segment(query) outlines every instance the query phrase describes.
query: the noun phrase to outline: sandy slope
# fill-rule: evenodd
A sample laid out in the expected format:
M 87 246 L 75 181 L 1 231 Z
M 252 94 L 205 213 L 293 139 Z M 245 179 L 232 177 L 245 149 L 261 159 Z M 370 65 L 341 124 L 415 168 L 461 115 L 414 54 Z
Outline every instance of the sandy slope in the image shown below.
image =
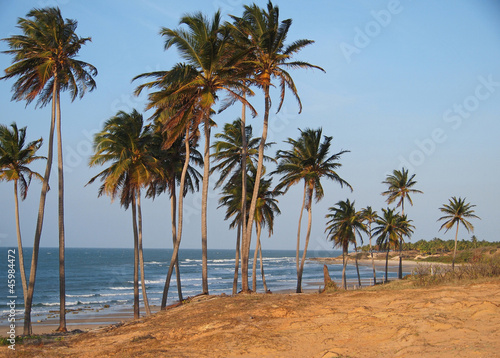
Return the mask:
M 326 294 L 271 294 L 243 295 L 235 297 L 207 297 L 171 310 L 159 313 L 150 318 L 128 323 L 120 327 L 91 332 L 43 346 L 18 346 L 17 355 L 34 357 L 279 357 L 500 357 L 500 278 L 465 285 L 394 290 L 365 290 Z M 6 354 L 6 349 L 1 348 L 0 353 Z

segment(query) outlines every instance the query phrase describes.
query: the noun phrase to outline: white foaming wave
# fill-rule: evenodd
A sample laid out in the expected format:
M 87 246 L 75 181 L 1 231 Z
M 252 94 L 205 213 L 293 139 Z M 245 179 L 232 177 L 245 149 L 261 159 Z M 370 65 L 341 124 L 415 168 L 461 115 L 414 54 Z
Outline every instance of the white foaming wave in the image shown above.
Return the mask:
M 95 297 L 98 295 L 94 294 L 78 294 L 76 295 L 66 294 L 66 297 L 72 298 L 79 297 L 86 298 L 91 297 Z
M 120 296 L 129 296 L 133 295 L 133 292 L 128 292 L 130 293 L 113 293 L 101 294 L 99 295 L 103 297 Z
M 111 290 L 133 290 L 133 287 L 110 287 Z

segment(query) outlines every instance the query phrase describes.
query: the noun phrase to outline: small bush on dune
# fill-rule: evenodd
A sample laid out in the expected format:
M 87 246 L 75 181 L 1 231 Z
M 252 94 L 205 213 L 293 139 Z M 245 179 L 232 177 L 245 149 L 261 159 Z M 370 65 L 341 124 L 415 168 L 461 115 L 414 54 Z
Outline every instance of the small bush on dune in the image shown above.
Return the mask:
M 410 279 L 414 281 L 417 286 L 425 286 L 434 284 L 451 282 L 461 280 L 487 278 L 500 276 L 500 255 L 497 254 L 493 256 L 479 255 L 470 252 L 470 258 L 467 263 L 456 266 L 454 272 L 450 266 L 445 266 L 437 264 L 433 265 L 418 265 L 414 270 Z

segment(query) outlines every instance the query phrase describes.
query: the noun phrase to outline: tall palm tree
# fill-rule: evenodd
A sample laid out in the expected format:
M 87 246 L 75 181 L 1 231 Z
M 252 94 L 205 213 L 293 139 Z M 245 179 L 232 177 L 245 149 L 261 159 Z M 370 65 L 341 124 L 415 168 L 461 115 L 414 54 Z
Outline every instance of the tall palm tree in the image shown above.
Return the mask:
M 60 92 L 69 90 L 72 102 L 78 97 L 82 97 L 87 91 L 92 91 L 96 86 L 94 78 L 97 74 L 96 68 L 88 63 L 75 59 L 79 51 L 91 38 L 81 38 L 76 33 L 77 21 L 63 18 L 59 8 L 50 8 L 34 9 L 27 14 L 27 18 L 18 18 L 18 27 L 23 33 L 2 40 L 8 43 L 10 50 L 3 52 L 13 56 L 13 64 L 5 70 L 5 75 L 1 79 L 18 78 L 12 88 L 14 93 L 12 99 L 17 101 L 26 100 L 27 104 L 38 98 L 37 105 L 42 107 L 51 102 L 52 106 L 52 111 L 49 140 L 48 158 L 41 195 L 33 248 L 33 253 L 27 299 L 25 309 L 24 334 L 31 334 L 31 310 L 38 257 L 39 245 L 43 222 L 45 201 L 52 163 L 53 141 L 54 128 L 57 128 L 58 150 L 58 180 L 59 248 L 60 302 L 60 324 L 57 331 L 66 332 L 65 305 L 65 282 L 64 259 L 65 236 L 64 227 L 64 189 L 61 120 Z
M 143 117 L 135 109 L 131 113 L 121 111 L 105 122 L 103 130 L 95 135 L 94 142 L 94 154 L 90 159 L 89 166 L 109 164 L 109 166 L 91 179 L 89 184 L 100 178 L 103 183 L 99 189 L 98 195 L 107 194 L 113 199 L 119 194 L 121 205 L 127 209 L 131 204 L 132 208 L 132 219 L 134 239 L 134 318 L 139 318 L 139 292 L 138 281 L 139 264 L 141 268 L 141 279 L 144 303 L 147 311 L 149 311 L 148 302 L 145 286 L 144 267 L 141 250 L 142 244 L 137 225 L 138 198 L 140 201 L 140 190 L 142 186 L 150 181 L 151 177 L 156 171 L 157 161 L 150 154 L 148 150 L 148 144 L 151 140 L 150 128 L 143 126 Z
M 354 206 L 355 202 L 351 203 L 349 199 L 345 201 L 339 201 L 335 206 L 328 209 L 330 213 L 325 216 L 328 220 L 325 232 L 327 232 L 327 238 L 334 242 L 334 247 L 341 247 L 343 252 L 343 265 L 342 280 L 344 289 L 347 289 L 346 274 L 347 257 L 349 244 L 354 244 L 356 247 L 356 232 L 361 238 L 361 232 L 367 232 L 367 228 L 363 222 L 363 217 L 362 212 L 356 211 Z M 358 271 L 358 281 L 360 281 L 359 270 Z
M 377 212 L 372 209 L 371 206 L 367 206 L 366 208 L 362 210 L 362 215 L 364 220 L 367 224 L 368 226 L 369 240 L 369 246 L 370 254 L 372 262 L 373 275 L 374 281 L 374 286 L 376 283 L 376 271 L 375 267 L 373 251 L 372 242 L 372 223 L 373 223 L 378 219 L 378 215 Z
M 388 190 L 382 193 L 382 195 L 387 196 L 387 203 L 390 204 L 397 201 L 397 207 L 401 207 L 401 215 L 405 216 L 404 207 L 404 203 L 406 199 L 412 206 L 413 204 L 410 194 L 419 193 L 423 193 L 422 191 L 412 188 L 417 182 L 414 180 L 415 174 L 409 177 L 408 170 L 402 167 L 402 171 L 394 170 L 392 175 L 388 175 L 382 183 L 388 185 Z M 399 247 L 400 250 L 399 255 L 399 265 L 398 278 L 402 279 L 402 242 L 400 242 Z
M 373 234 L 377 236 L 378 234 L 377 243 L 380 246 L 385 246 L 386 250 L 385 282 L 387 282 L 388 278 L 388 260 L 389 252 L 391 247 L 396 248 L 402 244 L 404 236 L 412 236 L 414 226 L 411 224 L 412 220 L 408 220 L 406 215 L 402 215 L 395 212 L 395 209 L 386 208 L 388 209 L 382 209 L 384 215 L 375 221 L 378 226 L 374 228 Z
M 317 202 L 323 198 L 324 192 L 321 183 L 322 178 L 329 179 L 337 183 L 342 187 L 345 185 L 352 190 L 350 184 L 343 179 L 337 174 L 336 170 L 342 166 L 339 161 L 342 154 L 349 152 L 344 150 L 332 155 L 329 154 L 332 138 L 325 135 L 322 143 L 322 128 L 314 130 L 310 129 L 300 130 L 300 136 L 297 140 L 290 138 L 285 142 L 291 145 L 291 149 L 286 151 L 280 150 L 277 152 L 276 157 L 279 161 L 276 169 L 272 174 L 278 174 L 282 176 L 275 190 L 280 190 L 284 188 L 285 192 L 293 185 L 303 180 L 304 182 L 304 198 L 299 221 L 299 226 L 297 240 L 297 294 L 302 291 L 301 287 L 302 275 L 304 265 L 310 236 L 312 221 L 312 202 L 314 197 Z M 303 254 L 299 265 L 300 231 L 300 224 L 304 207 L 308 212 L 308 226 Z
M 263 90 L 264 96 L 264 104 L 263 129 L 259 149 L 259 155 L 255 186 L 250 207 L 249 220 L 243 242 L 242 272 L 243 278 L 243 291 L 248 291 L 248 259 L 251 235 L 258 194 L 259 183 L 263 169 L 264 151 L 267 138 L 269 116 L 271 107 L 270 89 L 276 79 L 280 84 L 280 100 L 277 112 L 281 109 L 284 100 L 286 88 L 290 89 L 297 100 L 300 114 L 302 107 L 295 84 L 287 69 L 300 68 L 315 68 L 325 71 L 319 67 L 302 61 L 293 61 L 293 56 L 314 42 L 310 40 L 297 40 L 288 45 L 284 45 L 293 20 L 289 19 L 279 21 L 279 8 L 269 1 L 265 10 L 256 5 L 246 6 L 242 17 L 232 16 L 233 20 L 231 27 L 234 38 L 238 40 L 237 46 L 245 51 L 246 56 L 242 60 L 243 64 L 241 67 L 247 70 L 253 83 Z
M 159 32 L 165 37 L 165 48 L 176 47 L 187 63 L 176 65 L 172 71 L 150 73 L 141 75 L 135 78 L 148 77 L 155 77 L 156 81 L 139 86 L 137 93 L 146 88 L 161 87 L 172 82 L 176 85 L 165 91 L 160 91 L 156 97 L 150 97 L 152 106 L 162 107 L 167 102 L 181 98 L 185 104 L 168 121 L 170 127 L 180 127 L 181 118 L 185 118 L 186 111 L 195 107 L 199 108 L 197 123 L 203 123 L 205 144 L 204 155 L 204 168 L 202 194 L 201 236 L 202 240 L 202 292 L 208 295 L 207 250 L 207 202 L 210 166 L 210 134 L 211 124 L 210 115 L 221 91 L 228 95 L 229 103 L 238 100 L 253 108 L 241 94 L 245 92 L 252 93 L 242 80 L 235 66 L 239 58 L 229 48 L 230 33 L 228 28 L 221 25 L 221 12 L 216 12 L 212 19 L 208 19 L 200 13 L 182 17 L 179 25 L 185 25 L 188 29 L 180 28 L 175 30 L 164 28 Z M 227 108 L 225 103 L 222 109 Z
M 441 208 L 439 208 L 441 212 L 446 214 L 437 220 L 440 221 L 445 221 L 440 229 L 446 228 L 445 233 L 450 229 L 456 224 L 456 228 L 454 252 L 452 264 L 452 270 L 454 270 L 457 249 L 457 245 L 458 231 L 460 223 L 466 228 L 467 232 L 474 231 L 474 227 L 467 219 L 471 218 L 475 218 L 480 219 L 474 212 L 473 208 L 476 205 L 471 205 L 470 203 L 466 203 L 466 198 L 461 198 L 451 197 L 448 204 L 444 204 Z
M 199 165 L 203 165 L 203 160 L 201 154 L 196 150 L 197 144 L 197 136 L 185 142 L 189 145 L 189 159 L 186 155 L 186 149 L 184 145 L 185 140 L 184 136 L 180 137 L 167 149 L 163 149 L 163 145 L 167 139 L 166 134 L 161 132 L 161 123 L 156 122 L 153 140 L 150 146 L 150 150 L 153 156 L 157 159 L 160 170 L 153 176 L 148 184 L 147 196 L 154 198 L 161 193 L 168 191 L 171 203 L 171 217 L 172 237 L 173 245 L 176 246 L 177 240 L 177 226 L 176 222 L 177 218 L 177 187 L 181 180 L 183 166 L 187 159 L 194 164 Z M 202 177 L 200 173 L 192 166 L 188 165 L 185 177 L 185 183 L 182 197 L 185 197 L 189 191 L 192 192 L 199 190 L 199 183 Z M 175 266 L 179 302 L 183 301 L 178 258 L 176 259 Z M 166 281 L 164 289 L 168 294 L 168 289 L 165 290 L 167 283 Z M 166 302 L 166 296 L 161 299 Z
M 28 143 L 26 143 L 26 127 L 19 129 L 15 123 L 10 124 L 11 130 L 6 126 L 0 124 L 0 181 L 14 181 L 15 214 L 18 250 L 19 264 L 24 302 L 26 302 L 28 291 L 24 262 L 23 249 L 20 226 L 19 207 L 18 195 L 20 191 L 22 201 L 26 198 L 29 186 L 33 177 L 43 182 L 43 177 L 38 173 L 31 170 L 28 165 L 37 160 L 46 158 L 36 155 L 37 150 L 42 146 L 42 138 Z

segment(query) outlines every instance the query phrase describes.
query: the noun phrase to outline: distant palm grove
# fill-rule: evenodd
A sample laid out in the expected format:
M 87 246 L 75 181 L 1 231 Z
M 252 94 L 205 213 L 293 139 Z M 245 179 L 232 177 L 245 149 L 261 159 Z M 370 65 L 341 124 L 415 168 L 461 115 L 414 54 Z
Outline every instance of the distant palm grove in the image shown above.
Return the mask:
M 356 209 L 354 201 L 328 198 L 332 204 L 327 213 L 315 213 L 314 203 L 327 198 L 323 185 L 329 180 L 346 189 L 346 194 L 355 190 L 339 172 L 348 150 L 335 149 L 335 141 L 320 128 L 298 129 L 296 138 L 288 138 L 277 151 L 269 153 L 273 144 L 267 140 L 270 112 L 280 112 L 287 93 L 295 99 L 300 114 L 302 104 L 290 70 L 311 69 L 324 72 L 321 67 L 296 58 L 303 48 L 314 44 L 310 39 L 287 39 L 292 19 L 280 19 L 278 7 L 269 2 L 263 9 L 254 4 L 243 7 L 241 16 L 230 15 L 230 22 L 223 22 L 219 11 L 208 17 L 200 13 L 183 16 L 176 29 L 160 28 L 166 52 L 175 47 L 182 60 L 169 69 L 137 75 L 133 80 L 137 85 L 135 95 L 147 92 L 147 119 L 139 109 L 113 114 L 94 137 L 94 150 L 88 165 L 101 171 L 88 181 L 89 188 L 118 201 L 131 212 L 134 253 L 134 318 L 140 317 L 138 293 L 142 293 L 146 314 L 150 314 L 145 282 L 142 217 L 143 199 L 166 194 L 170 201 L 171 231 L 165 234 L 165 240 L 174 246 L 166 276 L 161 309 L 165 309 L 171 280 L 174 273 L 178 298 L 183 301 L 178 255 L 183 235 L 183 200 L 188 193 L 202 190 L 201 226 L 202 270 L 201 293 L 208 294 L 207 249 L 210 242 L 207 232 L 207 198 L 211 177 L 216 180 L 212 185 L 220 189 L 219 207 L 225 211 L 229 227 L 235 230 L 235 263 L 233 294 L 256 291 L 257 261 L 260 255 L 260 268 L 266 292 L 260 234 L 272 235 L 275 216 L 280 215 L 279 198 L 295 185 L 303 187 L 302 201 L 296 204 L 298 219 L 296 245 L 297 293 L 302 292 L 302 278 L 311 232 L 313 214 L 325 217 L 325 237 L 342 250 L 344 259 L 343 286 L 346 287 L 345 272 L 350 247 L 369 251 L 373 258 L 373 249 L 399 252 L 399 277 L 402 277 L 402 250 L 423 247 L 407 242 L 415 228 L 405 210 L 405 204 L 413 205 L 413 198 L 421 194 L 414 176 L 404 168 L 395 170 L 381 182 L 388 187 L 382 194 L 392 207 L 383 208 L 379 214 L 370 207 Z M 20 268 L 25 303 L 24 334 L 31 334 L 31 311 L 45 206 L 52 166 L 55 133 L 57 137 L 58 188 L 52 190 L 58 193 L 60 300 L 60 331 L 66 331 L 65 310 L 65 277 L 64 188 L 60 96 L 67 91 L 73 101 L 96 88 L 97 68 L 76 58 L 78 52 L 91 38 L 76 35 L 77 21 L 63 18 L 58 8 L 34 9 L 18 21 L 19 34 L 5 39 L 10 49 L 4 52 L 13 58 L 2 79 L 14 79 L 12 100 L 29 102 L 36 101 L 36 106 L 51 105 L 50 132 L 46 157 L 38 154 L 43 139 L 27 142 L 27 128 L 0 126 L 0 179 L 13 182 Z M 18 190 L 24 200 L 32 177 L 40 180 L 42 184 L 29 278 L 25 275 L 18 207 Z M 469 220 L 478 218 L 474 213 L 474 206 L 461 197 L 453 197 L 440 208 L 443 230 L 456 229 L 454 243 L 443 243 L 443 247 L 454 250 L 453 266 L 457 250 L 459 225 L 472 232 L 474 228 Z M 241 106 L 241 116 L 230 123 L 217 123 L 218 113 L 233 105 Z M 256 137 L 246 119 L 247 112 L 263 121 L 262 132 Z M 47 166 L 43 175 L 31 171 L 28 167 L 34 160 L 44 160 Z M 272 102 L 270 87 L 278 88 L 279 98 Z M 256 92 L 262 93 L 264 104 L 251 100 Z M 212 137 L 212 129 L 216 126 L 222 130 Z M 370 243 L 363 247 L 363 238 Z M 254 258 L 249 256 L 253 246 Z M 91 184 L 98 181 L 98 189 Z

